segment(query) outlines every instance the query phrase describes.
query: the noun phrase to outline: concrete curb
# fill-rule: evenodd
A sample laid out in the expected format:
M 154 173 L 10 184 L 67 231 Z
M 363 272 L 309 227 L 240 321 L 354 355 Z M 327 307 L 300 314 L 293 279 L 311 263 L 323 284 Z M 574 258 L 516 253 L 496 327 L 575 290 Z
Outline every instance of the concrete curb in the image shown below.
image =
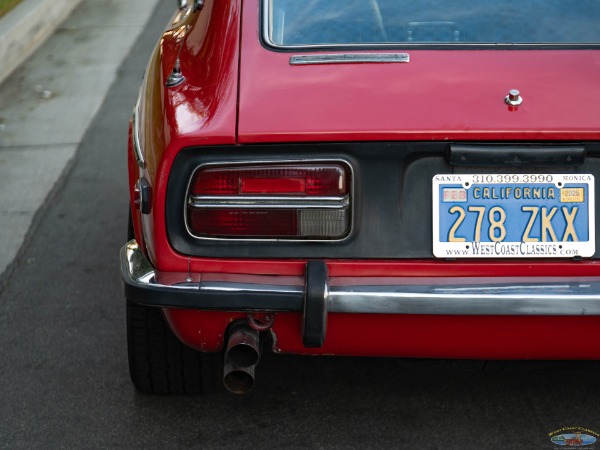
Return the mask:
M 0 84 L 44 42 L 69 15 L 82 0 L 24 0 L 0 20 Z

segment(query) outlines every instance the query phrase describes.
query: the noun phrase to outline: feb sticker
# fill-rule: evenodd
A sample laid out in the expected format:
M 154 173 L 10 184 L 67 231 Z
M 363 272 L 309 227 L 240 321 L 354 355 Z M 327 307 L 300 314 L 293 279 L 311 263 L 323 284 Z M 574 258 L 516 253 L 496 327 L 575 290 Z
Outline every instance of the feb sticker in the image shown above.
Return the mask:
M 549 434 L 551 442 L 557 446 L 572 447 L 585 447 L 589 449 L 592 449 L 596 447 L 595 445 L 600 437 L 599 434 L 591 430 L 581 427 L 564 427 Z

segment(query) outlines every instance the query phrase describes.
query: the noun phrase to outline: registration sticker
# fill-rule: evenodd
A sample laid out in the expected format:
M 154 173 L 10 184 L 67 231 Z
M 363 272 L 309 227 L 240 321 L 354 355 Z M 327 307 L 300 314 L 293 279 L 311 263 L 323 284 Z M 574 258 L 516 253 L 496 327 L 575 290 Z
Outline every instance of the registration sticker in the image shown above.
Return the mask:
M 592 257 L 595 251 L 594 176 L 590 174 L 471 174 L 467 175 L 442 174 L 433 176 L 433 255 L 440 258 L 523 258 L 556 258 Z

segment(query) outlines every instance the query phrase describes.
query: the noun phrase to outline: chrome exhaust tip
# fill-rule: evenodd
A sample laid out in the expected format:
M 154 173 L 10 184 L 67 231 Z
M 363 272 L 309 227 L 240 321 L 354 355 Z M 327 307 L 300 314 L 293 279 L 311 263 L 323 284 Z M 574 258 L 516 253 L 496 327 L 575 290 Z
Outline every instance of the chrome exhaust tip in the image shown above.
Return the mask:
M 237 394 L 244 394 L 250 391 L 254 385 L 255 381 L 255 367 L 259 360 L 260 356 L 260 337 L 258 332 L 245 324 L 239 324 L 232 327 L 228 340 L 224 358 L 223 381 L 225 388 L 231 392 Z
M 239 325 L 232 328 L 226 348 L 225 359 L 229 359 L 234 366 L 244 368 L 256 365 L 260 357 L 260 341 L 258 332 L 245 325 Z
M 255 366 L 253 365 L 249 367 L 237 367 L 231 364 L 231 362 L 226 362 L 224 366 L 223 382 L 226 389 L 235 394 L 245 394 L 251 390 L 255 383 Z

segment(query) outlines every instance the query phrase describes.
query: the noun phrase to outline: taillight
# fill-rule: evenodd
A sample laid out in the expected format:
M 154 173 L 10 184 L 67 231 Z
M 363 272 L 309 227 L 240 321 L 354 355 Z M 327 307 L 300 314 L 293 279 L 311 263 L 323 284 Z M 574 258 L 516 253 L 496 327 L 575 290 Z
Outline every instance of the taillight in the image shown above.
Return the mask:
M 274 164 L 235 166 L 207 166 L 197 169 L 192 179 L 188 193 L 187 220 L 189 230 L 195 237 L 222 238 L 340 239 L 347 235 L 350 229 L 350 185 L 349 170 L 346 165 L 337 163 L 278 165 Z

